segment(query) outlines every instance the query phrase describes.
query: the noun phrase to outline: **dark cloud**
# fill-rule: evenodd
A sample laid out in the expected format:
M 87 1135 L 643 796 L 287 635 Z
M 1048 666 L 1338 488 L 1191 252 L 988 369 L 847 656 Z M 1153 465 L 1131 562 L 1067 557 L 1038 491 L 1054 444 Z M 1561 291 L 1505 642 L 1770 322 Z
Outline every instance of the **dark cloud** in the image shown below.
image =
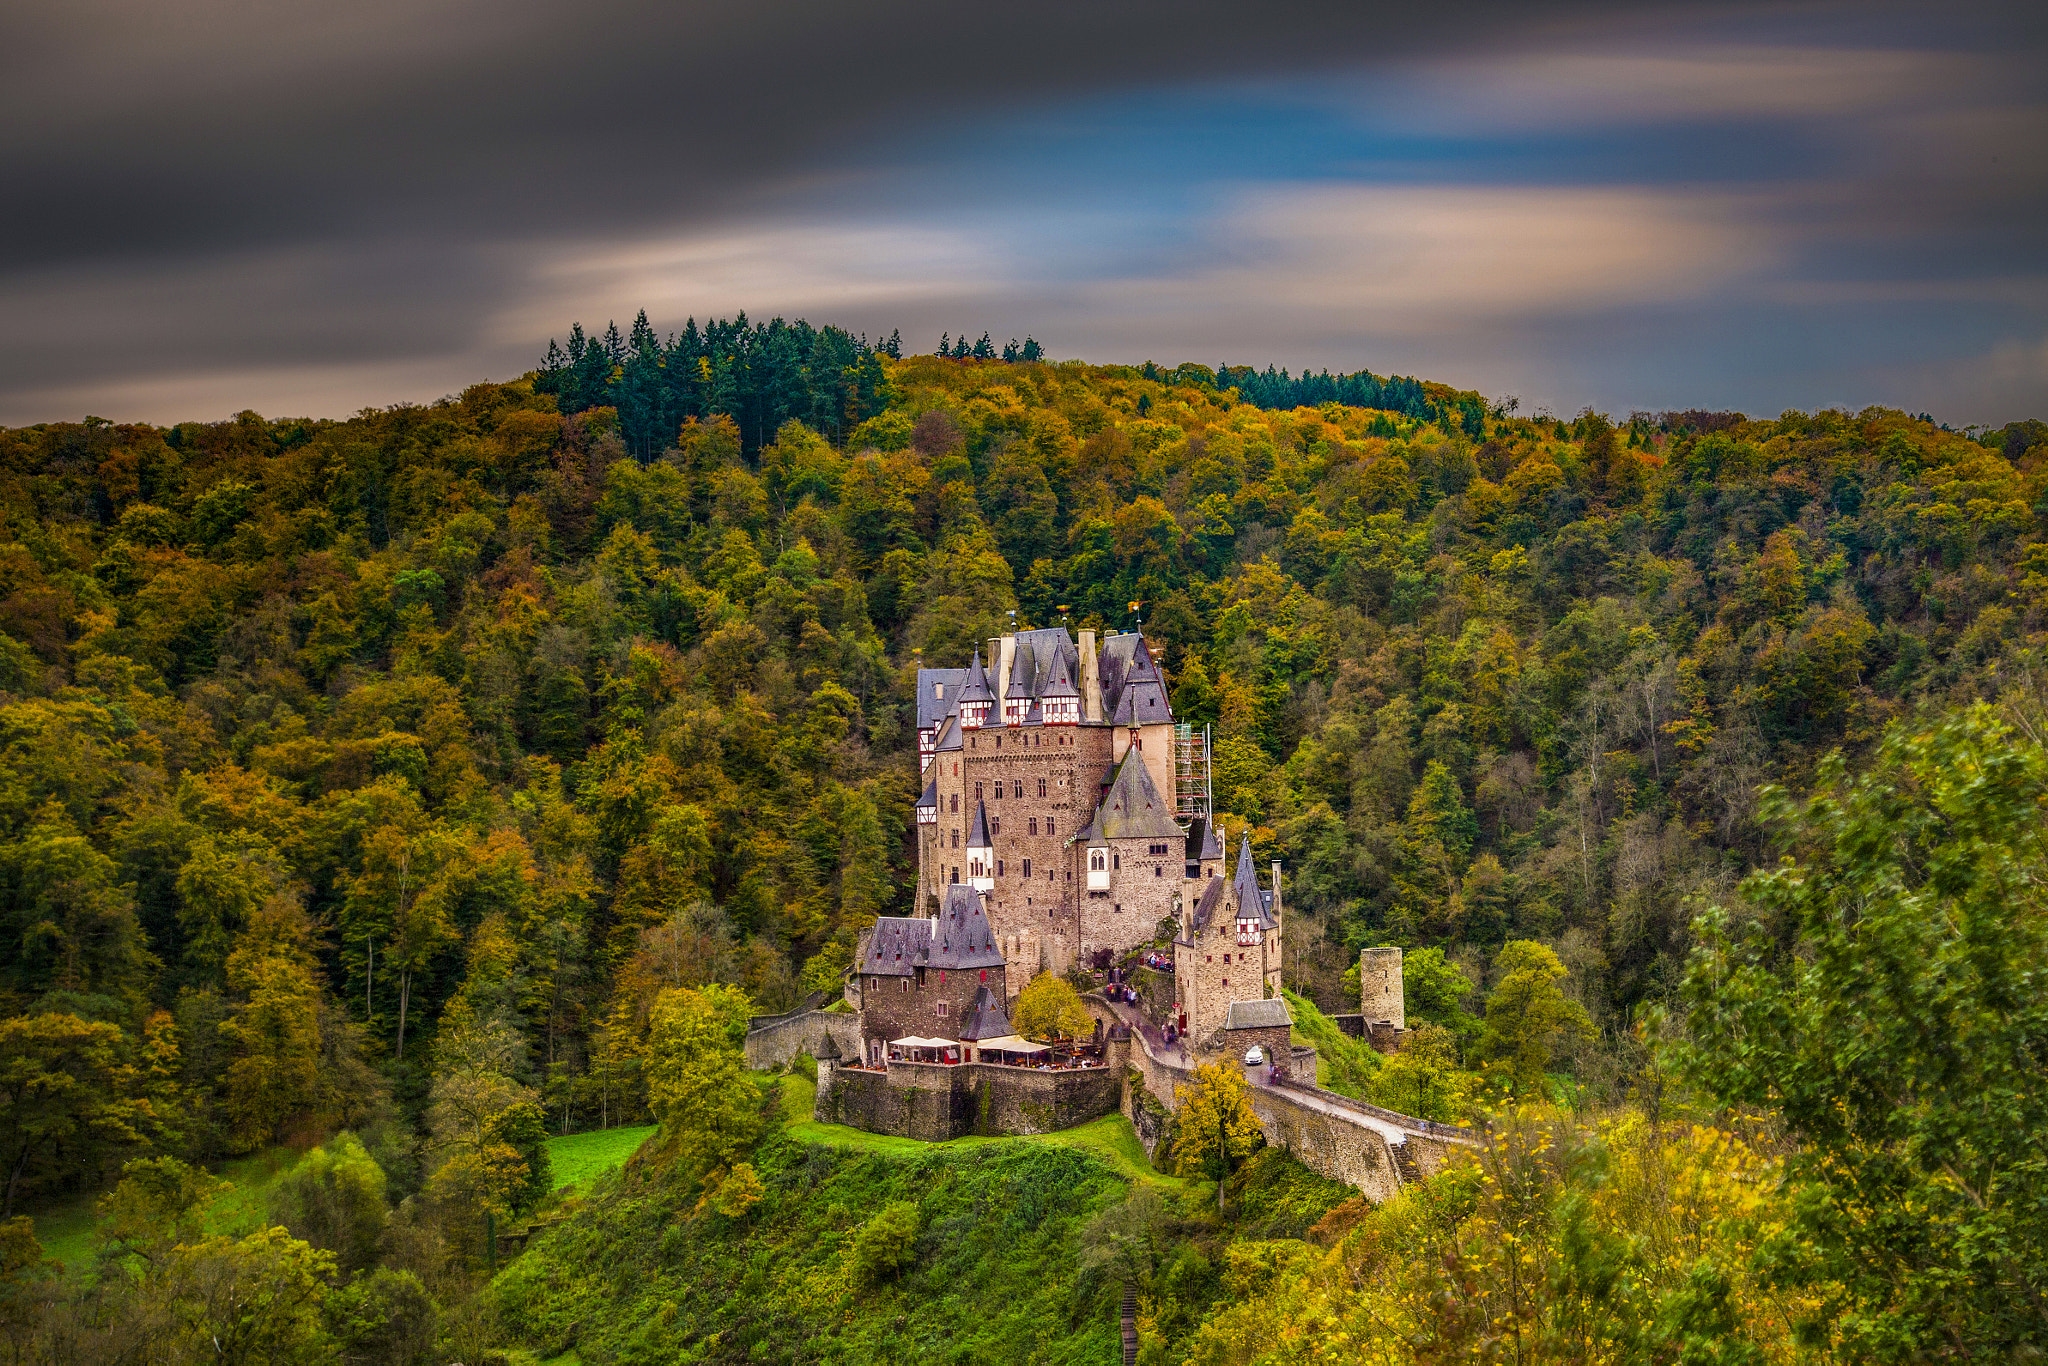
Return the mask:
M 1559 403 L 1627 396 L 1590 373 L 1654 377 L 1661 353 L 1717 393 L 1798 390 L 1797 369 L 1755 379 L 1742 319 L 1827 348 L 1827 289 L 1863 333 L 1942 319 L 1922 353 L 1958 401 L 2011 407 L 2048 387 L 2048 316 L 2032 292 L 2048 273 L 2040 15 L 2033 7 L 1955 6 L 1305 3 L 775 4 L 297 3 L 53 1 L 0 11 L 0 318 L 0 422 L 79 415 L 209 417 L 247 406 L 319 413 L 436 394 L 524 368 L 572 316 L 597 325 L 645 301 L 663 326 L 717 309 L 790 310 L 932 342 L 939 327 L 1034 326 L 1062 354 L 1257 359 L 1416 369 L 1463 382 L 1581 385 Z M 1319 271 L 1382 303 L 1350 247 L 1341 203 L 1309 246 L 1287 240 L 1288 224 L 1223 202 L 1222 183 L 1658 187 L 1723 185 L 1755 206 L 1743 240 L 1786 265 L 1783 280 L 1744 275 L 1684 346 L 1605 346 L 1597 337 L 1648 335 L 1641 306 L 1676 324 L 1687 306 L 1654 284 L 1568 320 L 1389 313 L 1347 318 L 1316 297 Z M 1811 370 L 1816 403 L 1883 381 L 1921 386 L 1905 340 L 1858 373 L 1867 344 L 1838 345 Z M 1358 145 L 1243 91 L 1314 93 L 1326 87 L 1361 91 Z M 2002 388 L 1960 382 L 1973 348 L 2002 356 Z M 1460 272 L 1488 269 L 1486 241 L 1437 259 Z M 1883 298 L 1916 289 L 1939 299 L 1886 315 Z M 1630 203 L 1650 234 L 1666 211 L 1652 195 Z M 1808 293 L 1741 311 L 1782 284 Z M 1266 246 L 1230 236 L 1232 223 L 1255 223 Z
M 174 4 L 88 2 L 17 20 L 4 45 L 14 52 L 0 106 L 0 165 L 15 208 L 0 219 L 0 253 L 15 271 L 128 254 L 207 252 L 362 233 L 510 237 L 712 217 L 744 203 L 753 191 L 906 122 L 969 125 L 1022 102 L 1113 86 L 1316 69 L 1441 45 L 1461 45 L 1552 10 L 1509 5 L 1238 3 L 1120 4 L 1089 0 L 1013 5 L 922 3 L 478 3 L 253 6 L 212 0 Z

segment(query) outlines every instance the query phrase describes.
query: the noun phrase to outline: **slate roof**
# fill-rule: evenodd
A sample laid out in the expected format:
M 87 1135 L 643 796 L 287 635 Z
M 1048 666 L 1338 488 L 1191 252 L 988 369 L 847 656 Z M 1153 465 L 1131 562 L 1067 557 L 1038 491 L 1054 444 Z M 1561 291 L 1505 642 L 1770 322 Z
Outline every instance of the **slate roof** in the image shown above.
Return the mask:
M 1073 680 L 1074 669 L 1063 651 L 1056 659 L 1046 678 L 1038 696 L 1044 698 L 1079 697 L 1079 692 Z
M 980 892 L 965 884 L 950 884 L 937 917 L 878 917 L 870 933 L 857 971 L 868 975 L 911 976 L 916 968 L 963 970 L 1004 966 L 1005 960 L 996 946 Z
M 815 1051 L 814 1057 L 820 1061 L 838 1061 L 842 1056 L 840 1048 L 830 1031 L 826 1030 L 821 1041 Z
M 967 848 L 992 848 L 987 818 L 984 804 L 977 800 L 966 843 Z
M 1001 997 L 984 985 L 979 987 L 965 1024 L 958 1032 L 959 1038 L 965 1041 L 999 1038 L 1010 1034 L 1011 1028 Z
M 1254 1000 L 1232 1001 L 1229 1005 L 1224 1026 L 1225 1030 L 1272 1027 L 1291 1027 L 1292 1021 L 1285 1000 L 1274 998 Z
M 911 976 L 916 967 L 923 965 L 929 953 L 932 921 L 921 917 L 878 917 L 868 938 L 867 950 L 862 959 L 859 972 L 872 975 Z
M 1278 923 L 1271 913 L 1270 896 L 1259 887 L 1255 867 L 1253 863 L 1248 831 L 1242 840 L 1238 863 L 1232 883 L 1232 892 L 1235 898 L 1240 918 L 1256 917 L 1262 929 L 1278 929 Z M 1247 915 L 1247 907 L 1251 908 L 1251 914 Z
M 1188 851 L 1187 861 L 1221 860 L 1225 855 L 1219 828 L 1211 816 L 1197 816 L 1192 819 L 1187 838 Z
M 936 813 L 939 805 L 935 779 L 929 783 L 916 803 L 917 810 L 921 812 L 929 810 Z
M 1014 635 L 1012 665 L 1007 686 L 1007 696 L 1039 698 L 1050 695 L 1047 690 L 1056 674 L 1064 671 L 1069 680 L 1078 673 L 1078 649 L 1064 626 L 1020 631 Z
M 1110 724 L 1129 725 L 1169 722 L 1172 718 L 1161 675 L 1140 632 L 1129 632 L 1104 639 L 1099 655 L 1102 713 Z
M 970 665 L 959 687 L 956 702 L 993 702 L 993 693 L 989 686 L 977 647 L 973 653 Z
M 1133 748 L 1127 752 L 1089 826 L 1079 838 L 1090 844 L 1110 839 L 1184 839 L 1183 833 L 1172 817 L 1171 809 L 1152 783 L 1140 752 Z
M 946 969 L 967 969 L 1001 967 L 1006 962 L 994 942 L 994 934 L 987 917 L 981 893 L 967 884 L 950 884 L 936 922 L 925 922 L 933 927 L 926 967 Z
M 965 668 L 938 669 L 919 668 L 917 680 L 917 727 L 921 730 L 932 728 L 957 709 L 959 689 L 969 674 Z

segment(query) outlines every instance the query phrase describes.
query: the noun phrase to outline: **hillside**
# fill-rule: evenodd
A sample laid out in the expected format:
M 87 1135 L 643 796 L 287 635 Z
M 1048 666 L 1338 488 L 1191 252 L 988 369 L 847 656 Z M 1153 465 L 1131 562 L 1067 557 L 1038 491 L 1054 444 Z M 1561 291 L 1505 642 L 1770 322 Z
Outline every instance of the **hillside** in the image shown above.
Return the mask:
M 839 981 L 861 926 L 906 905 L 916 750 L 910 678 L 1017 623 L 1144 629 L 1167 669 L 1177 719 L 1215 726 L 1217 807 L 1287 871 L 1289 988 L 1335 1013 L 1361 945 L 1408 947 L 1411 1022 L 1443 1026 L 1397 1066 L 1343 1056 L 1334 1083 L 1417 1109 L 1566 1101 L 1586 1114 L 1682 1090 L 1673 1057 L 1714 993 L 1681 993 L 1699 914 L 1778 852 L 1759 785 L 1827 786 L 1833 750 L 1936 791 L 1931 727 L 1977 698 L 2003 709 L 1939 753 L 2034 755 L 2048 598 L 2048 425 L 1959 434 L 1898 412 L 1524 417 L 1442 384 L 1374 377 L 897 355 L 835 330 L 737 321 L 682 338 L 586 342 L 523 379 L 339 421 L 239 418 L 166 427 L 88 421 L 0 431 L 0 1019 L 8 1215 L 77 1210 L 141 1157 L 201 1165 L 353 1131 L 327 1180 L 377 1187 L 375 1235 L 305 1283 L 358 1285 L 353 1309 L 308 1288 L 328 1344 L 404 1321 L 455 1354 L 497 1340 L 480 1299 L 490 1229 L 524 1221 L 551 1196 L 548 1136 L 646 1123 L 657 1112 L 663 1012 L 685 996 L 705 1039 Z M 1046 1270 L 1119 1181 L 1072 1152 L 829 1161 L 780 1136 L 763 1148 L 755 1249 L 775 1266 L 656 1229 L 683 1189 L 608 1204 L 625 1246 L 526 1257 L 533 1345 L 567 1333 L 599 1276 L 653 1275 L 690 1323 L 715 1306 L 736 1343 L 818 1334 L 844 1290 L 755 1281 L 838 1265 L 814 1191 L 848 1206 L 939 1183 L 918 1228 L 963 1229 L 956 1269 L 988 1304 L 922 1304 L 857 1340 L 879 1354 L 996 1324 L 1025 1267 L 1054 1289 L 1019 1311 L 1052 1357 L 1108 1342 L 1097 1289 Z M 1719 1124 L 1721 1104 L 1791 1104 L 1757 1075 L 1699 1067 L 1687 1114 Z M 23 1251 L 7 1273 L 68 1313 L 118 1325 L 116 1280 L 58 1292 Z M 1022 1172 L 1045 1190 L 1043 1241 L 986 1261 Z M 1739 922 L 1788 954 L 1809 923 L 1784 887 Z M 152 1167 L 149 1228 L 178 1229 L 180 1178 Z M 1786 1130 L 1742 1149 L 1743 1172 L 1774 1171 Z M 1818 815 L 1783 847 L 1817 859 L 1834 830 Z M 183 1290 L 142 1277 L 171 1316 Z M 1354 1239 L 1422 1237 L 1377 1223 Z

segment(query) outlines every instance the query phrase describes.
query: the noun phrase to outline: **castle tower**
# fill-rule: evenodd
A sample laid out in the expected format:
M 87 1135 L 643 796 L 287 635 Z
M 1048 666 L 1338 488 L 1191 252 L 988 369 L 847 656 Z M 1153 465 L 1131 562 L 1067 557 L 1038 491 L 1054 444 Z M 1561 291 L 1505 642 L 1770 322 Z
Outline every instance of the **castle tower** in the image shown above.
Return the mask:
M 1196 1052 L 1219 1048 L 1234 1003 L 1279 999 L 1281 932 L 1277 863 L 1272 894 L 1259 887 L 1247 832 L 1243 838 L 1235 872 L 1229 881 L 1214 873 L 1194 886 L 1200 886 L 1175 944 L 1176 1022 Z
M 1402 951 L 1400 947 L 1369 947 L 1362 950 L 1360 959 L 1361 1013 L 1367 1023 L 1389 1023 L 1397 1030 L 1405 1030 L 1405 1009 Z

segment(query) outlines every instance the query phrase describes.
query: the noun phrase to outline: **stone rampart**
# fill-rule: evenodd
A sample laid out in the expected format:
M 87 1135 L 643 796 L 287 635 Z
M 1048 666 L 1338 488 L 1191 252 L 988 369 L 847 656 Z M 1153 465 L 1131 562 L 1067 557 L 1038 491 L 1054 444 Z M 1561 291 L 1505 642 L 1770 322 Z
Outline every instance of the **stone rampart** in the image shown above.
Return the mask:
M 1376 1129 L 1309 1104 L 1286 1089 L 1260 1086 L 1251 1088 L 1251 1102 L 1269 1144 L 1286 1149 L 1305 1166 L 1323 1176 L 1353 1186 L 1375 1204 L 1391 1198 L 1399 1189 L 1400 1177 L 1385 1137 Z
M 829 1033 L 837 1044 L 842 1056 L 849 1059 L 859 1058 L 862 1048 L 860 1016 L 849 1012 L 835 1012 L 813 1009 L 774 1016 L 754 1017 L 750 1022 L 743 1048 L 747 1066 L 757 1069 L 780 1068 L 801 1052 L 816 1055 L 823 1038 Z
M 1105 1067 L 1055 1073 L 978 1063 L 951 1065 L 892 1062 L 886 1071 L 836 1067 L 821 1077 L 814 1114 L 821 1121 L 846 1124 L 867 1131 L 938 1142 L 968 1135 L 1018 1135 L 1050 1133 L 1117 1111 L 1122 1093 L 1122 1068 Z

